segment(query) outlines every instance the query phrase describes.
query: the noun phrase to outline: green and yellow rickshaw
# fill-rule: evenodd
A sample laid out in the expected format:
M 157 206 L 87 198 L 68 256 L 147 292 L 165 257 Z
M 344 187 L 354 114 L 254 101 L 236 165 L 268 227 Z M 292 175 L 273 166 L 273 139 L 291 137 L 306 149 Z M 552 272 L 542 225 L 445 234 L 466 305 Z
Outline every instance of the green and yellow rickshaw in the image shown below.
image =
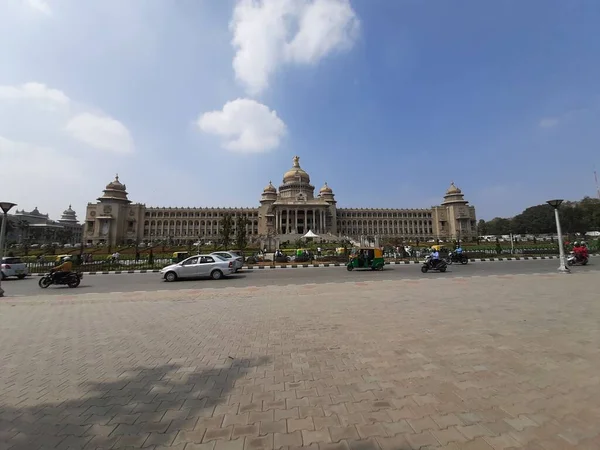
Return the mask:
M 378 248 L 369 248 L 363 247 L 353 249 L 350 255 L 350 258 L 346 266 L 348 271 L 352 271 L 354 269 L 360 269 L 383 270 L 385 263 L 382 249 Z
M 189 252 L 185 251 L 178 251 L 180 252 L 175 252 L 173 253 L 172 262 L 175 264 L 180 262 L 188 258 L 189 256 Z

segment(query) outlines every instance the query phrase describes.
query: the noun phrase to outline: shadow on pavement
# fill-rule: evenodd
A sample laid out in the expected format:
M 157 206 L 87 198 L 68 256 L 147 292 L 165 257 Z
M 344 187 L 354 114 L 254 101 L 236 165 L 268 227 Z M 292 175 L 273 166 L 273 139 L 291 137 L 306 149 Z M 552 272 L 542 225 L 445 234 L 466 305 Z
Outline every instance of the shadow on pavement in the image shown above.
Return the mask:
M 136 368 L 123 373 L 117 381 L 85 384 L 80 387 L 86 393 L 83 398 L 24 407 L 0 407 L 0 440 L 8 449 L 27 450 L 56 447 L 73 449 L 169 446 L 176 437 L 178 430 L 192 430 L 200 417 L 211 417 L 216 405 L 227 403 L 227 396 L 237 379 L 242 378 L 254 368 L 270 363 L 268 356 L 254 359 L 231 359 L 225 368 L 191 372 L 179 365 L 166 365 L 150 368 Z M 29 391 L 32 396 L 37 394 Z

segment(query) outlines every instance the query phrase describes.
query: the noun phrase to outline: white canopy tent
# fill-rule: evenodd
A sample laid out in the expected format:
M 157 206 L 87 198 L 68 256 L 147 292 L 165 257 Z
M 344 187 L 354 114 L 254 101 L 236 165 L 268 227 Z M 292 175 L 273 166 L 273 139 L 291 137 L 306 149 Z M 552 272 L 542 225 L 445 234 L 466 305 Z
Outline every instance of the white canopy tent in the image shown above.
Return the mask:
M 319 236 L 315 234 L 315 233 L 311 231 L 313 230 L 309 230 L 304 236 L 303 234 L 303 238 L 318 238 Z

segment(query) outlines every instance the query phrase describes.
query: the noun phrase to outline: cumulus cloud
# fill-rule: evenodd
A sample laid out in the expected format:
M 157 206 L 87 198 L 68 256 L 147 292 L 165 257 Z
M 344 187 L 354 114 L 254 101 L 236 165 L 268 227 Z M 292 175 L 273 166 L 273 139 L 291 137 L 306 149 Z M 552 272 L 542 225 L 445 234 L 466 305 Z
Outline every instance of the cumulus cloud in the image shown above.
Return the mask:
M 223 139 L 223 148 L 244 153 L 256 153 L 265 152 L 277 148 L 286 132 L 286 125 L 278 116 L 276 112 L 271 110 L 265 105 L 251 99 L 238 98 L 225 104 L 221 111 L 213 111 L 205 113 L 198 119 L 197 125 L 203 132 L 219 136 Z
M 245 86 L 249 94 L 258 95 L 268 87 L 269 78 L 283 64 L 315 64 L 333 52 L 346 50 L 352 47 L 358 35 L 359 29 L 359 21 L 348 0 L 238 0 L 230 26 L 233 33 L 232 44 L 236 50 L 233 65 L 236 76 Z
M 121 122 L 109 116 L 90 112 L 90 108 L 72 101 L 63 91 L 51 88 L 42 83 L 36 82 L 30 82 L 18 85 L 0 85 L 0 112 L 16 113 L 17 109 L 11 110 L 11 103 L 16 103 L 22 113 L 24 108 L 34 105 L 39 109 L 49 111 L 50 115 L 36 117 L 35 127 L 46 129 L 53 127 L 57 133 L 64 129 L 70 137 L 97 149 L 119 153 L 130 153 L 134 151 L 134 143 L 130 132 Z M 63 119 L 67 120 L 66 124 L 56 123 Z M 56 108 L 60 108 L 62 113 L 58 114 Z M 23 118 L 28 115 L 24 113 Z
M 13 86 L 0 86 L 0 164 L 2 168 L 2 183 L 6 188 L 4 194 L 22 207 L 31 209 L 35 204 L 46 205 L 47 211 L 54 217 L 70 203 L 83 205 L 95 195 L 93 183 L 106 181 L 96 179 L 104 171 L 111 173 L 115 170 L 115 164 L 123 164 L 114 157 L 106 158 L 106 153 L 121 154 L 133 151 L 134 145 L 131 135 L 125 126 L 115 119 L 97 112 L 92 106 L 83 104 L 70 97 L 65 93 L 37 81 Z M 56 184 L 57 176 L 63 183 L 63 192 L 47 188 Z M 28 189 L 17 188 L 26 185 Z M 80 215 L 84 212 L 79 208 Z
M 548 117 L 549 118 L 544 118 L 540 120 L 539 125 L 542 128 L 550 128 L 554 127 L 559 124 L 559 120 L 558 118 Z
M 56 205 L 57 210 L 65 209 L 68 203 L 77 200 L 77 194 L 68 198 L 57 198 L 56 190 L 47 188 L 56 185 L 58 179 L 68 174 L 67 182 L 75 186 L 83 183 L 86 176 L 86 168 L 82 159 L 50 147 L 10 139 L 6 137 L 0 136 L 0 160 L 2 164 L 2 182 L 6 199 L 18 204 L 20 208 L 33 208 L 32 201 L 40 205 Z M 84 198 L 83 202 L 89 200 Z
M 0 100 L 14 100 L 19 101 L 23 100 L 30 101 L 34 101 L 49 102 L 64 105 L 68 104 L 70 100 L 69 97 L 59 90 L 47 87 L 45 84 L 36 82 L 29 82 L 19 85 L 0 85 Z
M 36 11 L 47 15 L 51 15 L 52 11 L 48 3 L 44 0 L 25 0 L 25 2 L 28 6 Z
M 133 139 L 128 129 L 119 121 L 107 116 L 103 116 L 87 112 L 83 112 L 70 119 L 65 128 L 66 131 L 74 138 L 97 149 L 120 153 L 132 153 L 134 150 L 134 144 Z

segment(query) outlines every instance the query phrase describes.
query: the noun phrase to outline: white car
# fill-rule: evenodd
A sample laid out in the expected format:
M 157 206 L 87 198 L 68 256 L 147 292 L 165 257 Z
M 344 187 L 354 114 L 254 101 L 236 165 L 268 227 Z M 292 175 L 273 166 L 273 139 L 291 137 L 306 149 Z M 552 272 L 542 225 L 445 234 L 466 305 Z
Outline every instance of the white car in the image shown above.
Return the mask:
M 240 256 L 228 251 L 220 251 L 211 253 L 212 255 L 216 255 L 226 260 L 232 260 L 234 263 L 234 272 L 236 272 L 242 268 L 243 266 L 243 258 Z
M 0 270 L 1 278 L 5 279 L 9 277 L 16 277 L 19 279 L 25 278 L 28 274 L 28 268 L 26 264 L 19 258 L 15 257 L 3 257 L 0 261 Z
M 224 276 L 231 275 L 234 271 L 234 264 L 232 260 L 226 260 L 217 255 L 195 255 L 176 264 L 169 265 L 160 271 L 166 281 L 171 282 L 181 279 L 190 278 L 210 277 L 215 280 L 221 279 Z

